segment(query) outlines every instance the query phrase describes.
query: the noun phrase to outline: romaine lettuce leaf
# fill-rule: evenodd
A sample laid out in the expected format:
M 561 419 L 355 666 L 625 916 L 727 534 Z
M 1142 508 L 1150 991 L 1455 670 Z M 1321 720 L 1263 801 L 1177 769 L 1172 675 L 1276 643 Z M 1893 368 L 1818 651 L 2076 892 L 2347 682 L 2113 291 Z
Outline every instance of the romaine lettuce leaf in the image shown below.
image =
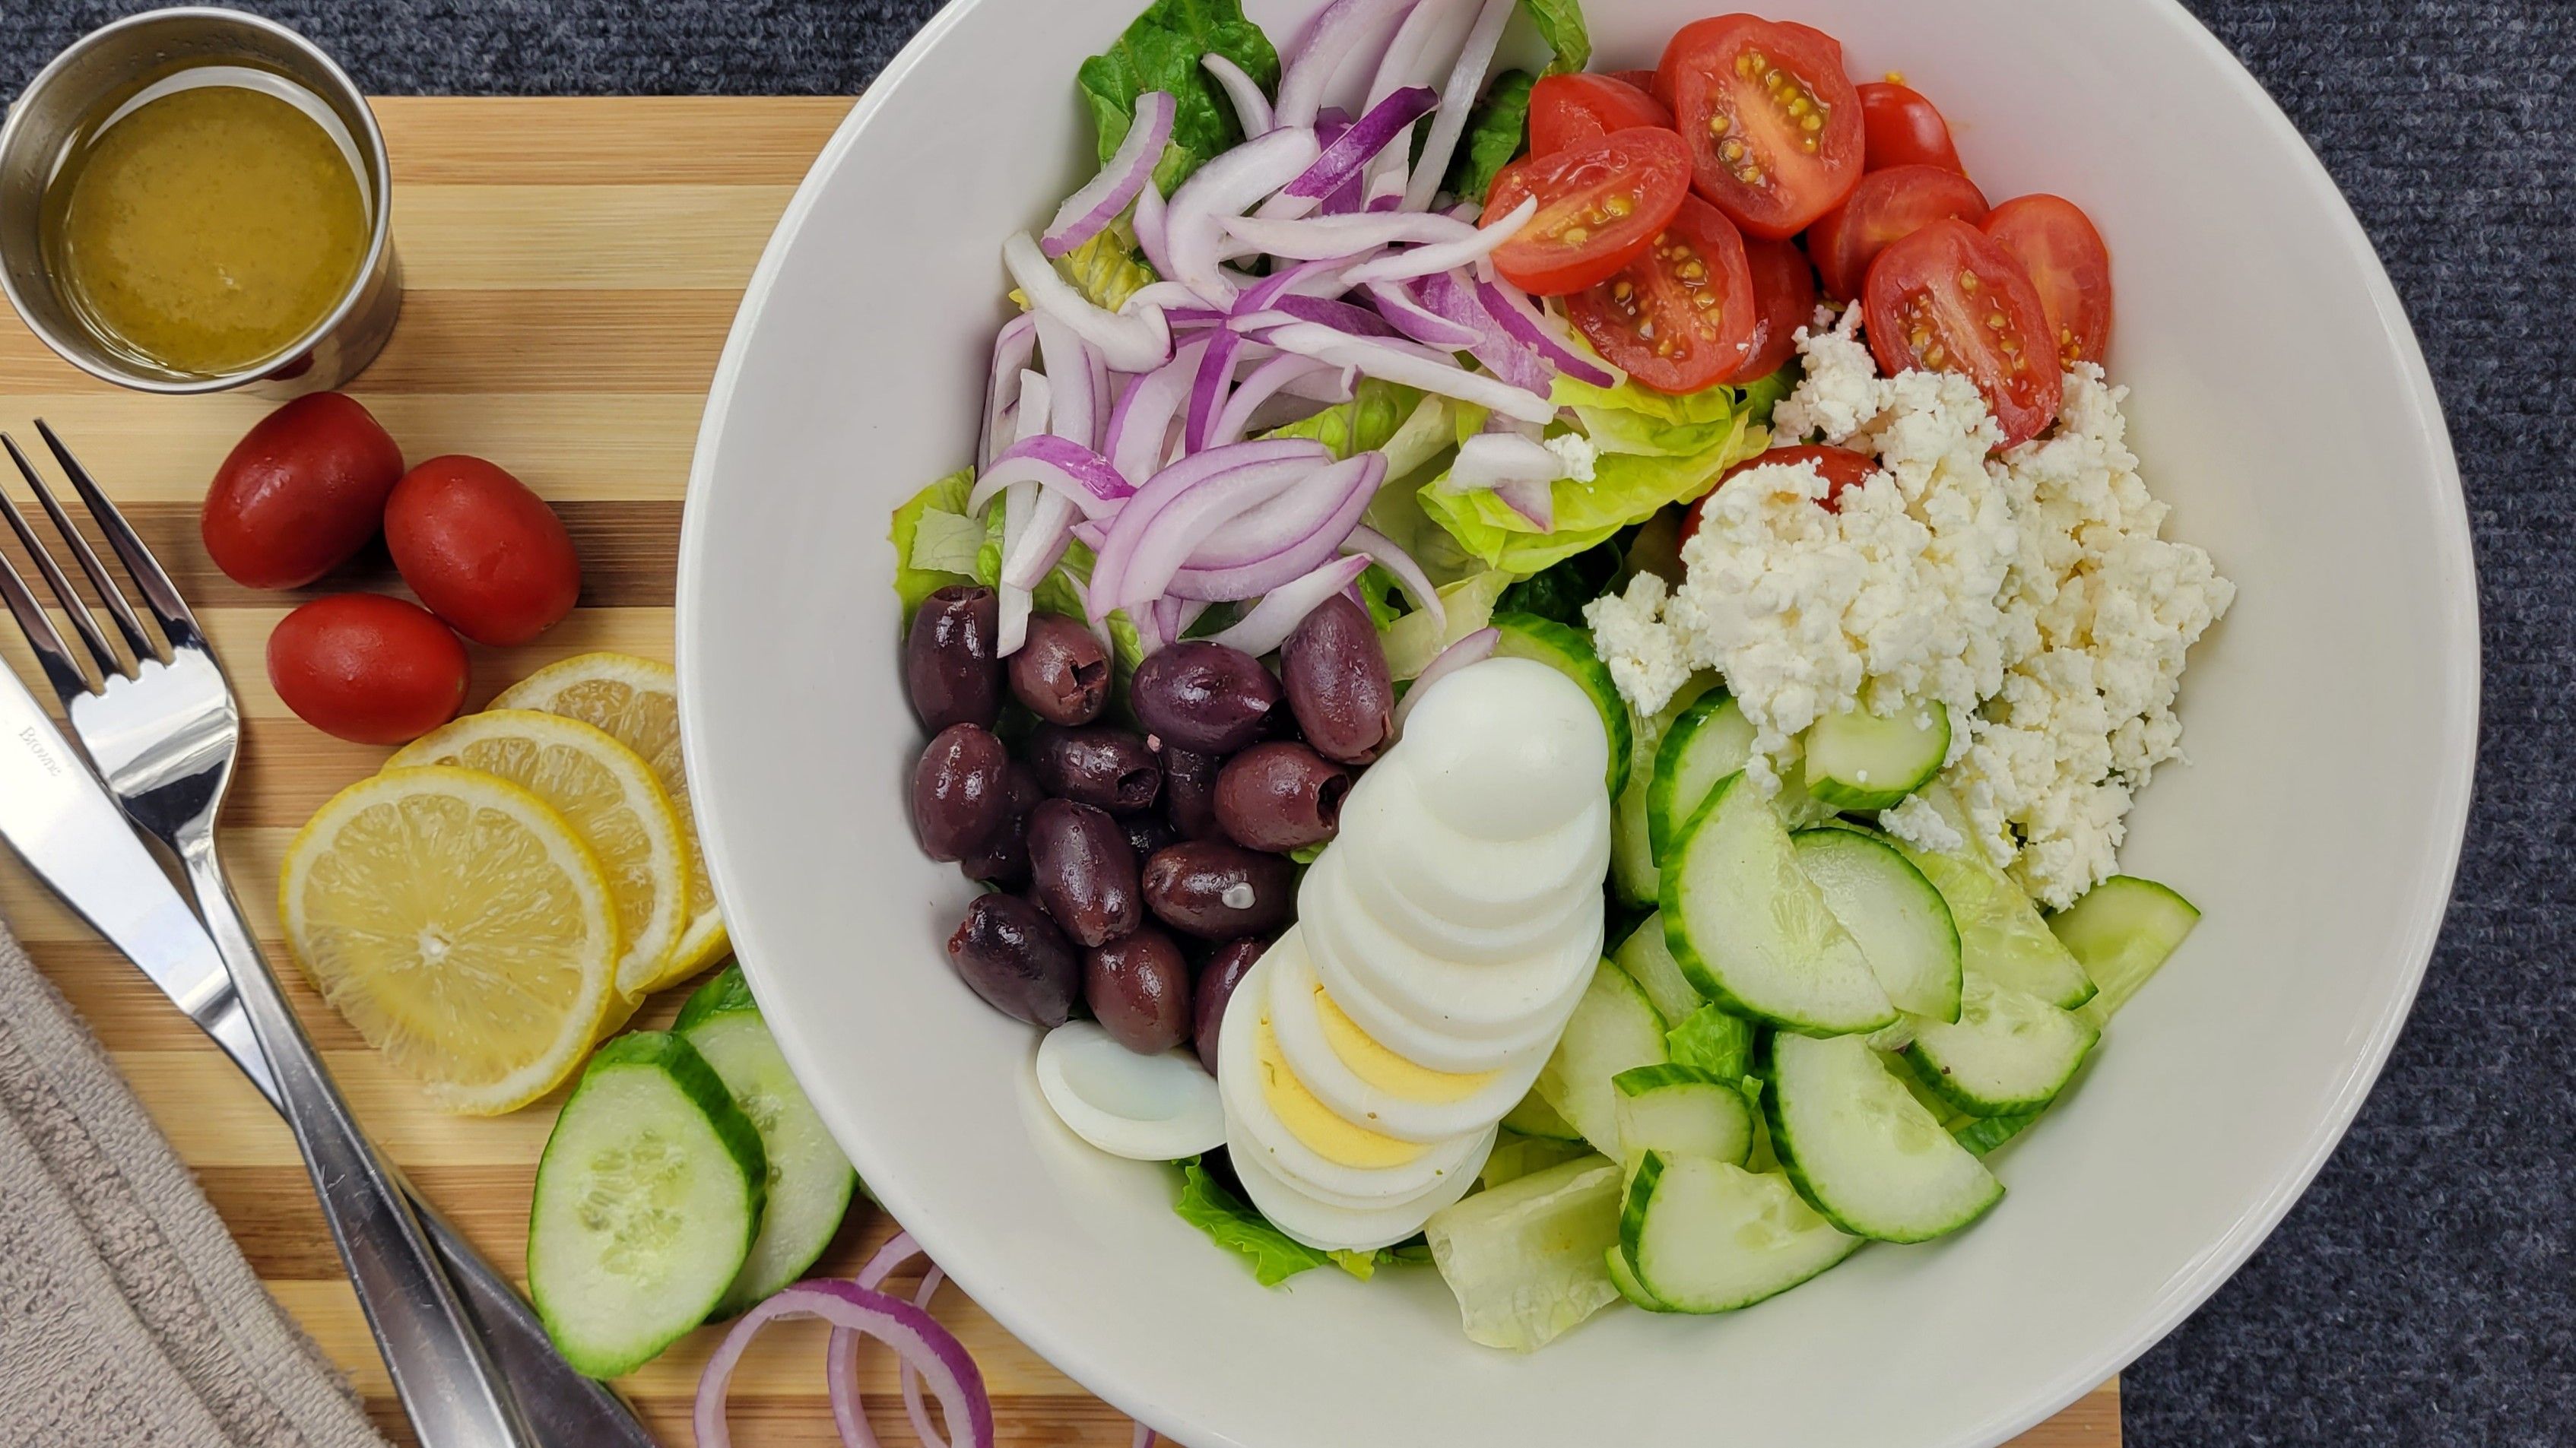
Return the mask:
M 895 585 L 906 624 L 922 601 L 939 587 L 976 582 L 976 556 L 984 537 L 984 527 L 963 511 L 975 477 L 971 469 L 951 474 L 930 484 L 895 510 L 888 535 L 896 554 Z
M 1119 310 L 1136 291 L 1158 279 L 1157 273 L 1140 257 L 1130 221 L 1122 215 L 1087 242 L 1057 260 L 1056 267 L 1091 303 L 1111 311 Z
M 1579 72 L 1585 68 L 1591 56 L 1591 43 L 1579 0 L 1521 0 L 1522 7 L 1556 57 L 1549 67 L 1550 73 Z
M 1336 459 L 1346 459 L 1361 451 L 1387 448 L 1417 410 L 1425 395 L 1414 389 L 1373 378 L 1359 379 L 1351 402 L 1332 405 L 1304 419 L 1275 428 L 1262 435 L 1267 438 L 1302 438 L 1322 442 Z M 1390 452 L 1390 477 L 1400 461 Z
M 1454 196 L 1481 203 L 1491 188 L 1496 174 L 1526 150 L 1528 116 L 1533 78 L 1526 72 L 1512 70 L 1495 79 L 1471 114 L 1444 184 Z
M 1154 89 L 1170 92 L 1178 102 L 1172 138 L 1155 170 L 1155 182 L 1166 195 L 1202 163 L 1244 139 L 1232 105 L 1200 63 L 1210 51 L 1232 60 L 1266 91 L 1274 91 L 1280 77 L 1279 55 L 1258 25 L 1244 17 L 1239 0 L 1154 0 L 1107 51 L 1084 62 L 1076 78 L 1096 123 L 1099 158 L 1105 163 L 1122 143 L 1132 123 L 1137 96 Z
M 1381 631 L 1392 677 L 1400 680 L 1415 678 L 1451 644 L 1490 624 L 1498 598 L 1513 582 L 1513 574 L 1499 570 L 1485 570 L 1439 588 L 1445 621 L 1436 621 L 1429 611 L 1409 612 Z
M 1275 1286 L 1294 1276 L 1335 1260 L 1332 1255 L 1303 1245 L 1285 1235 L 1211 1176 L 1196 1157 L 1181 1163 L 1182 1185 L 1174 1210 L 1185 1221 L 1198 1228 L 1219 1245 L 1246 1259 L 1262 1286 Z

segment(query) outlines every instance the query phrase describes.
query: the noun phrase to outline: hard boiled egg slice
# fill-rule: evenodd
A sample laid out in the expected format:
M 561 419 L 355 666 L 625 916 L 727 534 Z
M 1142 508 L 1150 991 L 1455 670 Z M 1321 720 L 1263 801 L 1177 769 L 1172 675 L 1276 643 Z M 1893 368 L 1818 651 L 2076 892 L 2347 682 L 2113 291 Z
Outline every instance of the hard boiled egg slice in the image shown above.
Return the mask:
M 1602 917 L 1598 887 L 1592 887 L 1587 909 L 1569 915 L 1526 956 L 1501 960 L 1464 960 L 1395 931 L 1358 900 L 1351 887 L 1348 857 L 1328 856 L 1310 869 L 1300 897 L 1308 949 L 1319 961 L 1328 957 L 1377 999 L 1419 1025 L 1465 1042 L 1485 1043 L 1522 1037 L 1566 1000 L 1596 964 L 1600 954 Z
M 1095 1022 L 1075 1019 L 1048 1032 L 1037 1052 L 1036 1073 L 1041 1093 L 1060 1120 L 1087 1143 L 1109 1154 L 1140 1160 L 1169 1161 L 1208 1151 L 1225 1142 L 1226 1128 L 1218 1084 L 1189 1052 L 1180 1049 L 1149 1056 L 1126 1049 Z
M 1497 1120 L 1524 1096 L 1550 1053 L 1543 1043 L 1503 1070 L 1471 1073 L 1438 1072 L 1415 1064 L 1364 1033 L 1324 990 L 1303 950 L 1283 953 L 1274 945 L 1271 978 L 1273 1031 L 1284 1058 L 1317 1099 L 1336 1113 L 1394 1138 L 1428 1143 L 1483 1129 Z
M 1302 1185 L 1288 1182 L 1263 1163 L 1260 1153 L 1229 1148 L 1229 1156 L 1251 1202 L 1274 1226 L 1303 1244 L 1325 1251 L 1371 1251 L 1404 1241 L 1421 1231 L 1432 1215 L 1458 1201 L 1469 1190 L 1498 1133 L 1489 1127 L 1472 1143 L 1471 1166 L 1446 1174 L 1417 1197 L 1360 1208 L 1324 1200 Z
M 1572 817 L 1542 832 L 1498 839 L 1449 828 L 1431 814 L 1401 747 L 1362 777 L 1347 796 L 1333 852 L 1350 854 L 1349 868 L 1364 874 L 1383 874 L 1390 886 L 1435 920 L 1497 929 L 1562 914 L 1567 900 L 1584 891 L 1597 891 L 1608 867 L 1612 809 L 1607 794 L 1598 790 Z

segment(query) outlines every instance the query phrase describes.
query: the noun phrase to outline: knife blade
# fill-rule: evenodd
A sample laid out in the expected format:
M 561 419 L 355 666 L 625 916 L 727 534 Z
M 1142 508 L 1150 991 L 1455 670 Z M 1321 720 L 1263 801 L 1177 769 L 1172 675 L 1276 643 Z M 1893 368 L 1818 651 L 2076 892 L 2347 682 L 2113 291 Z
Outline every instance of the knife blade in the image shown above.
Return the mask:
M 269 1066 L 236 999 L 228 970 L 198 918 L 91 771 L 11 670 L 0 668 L 0 837 L 52 890 L 153 980 L 168 997 L 212 1036 L 273 1105 L 280 1099 Z

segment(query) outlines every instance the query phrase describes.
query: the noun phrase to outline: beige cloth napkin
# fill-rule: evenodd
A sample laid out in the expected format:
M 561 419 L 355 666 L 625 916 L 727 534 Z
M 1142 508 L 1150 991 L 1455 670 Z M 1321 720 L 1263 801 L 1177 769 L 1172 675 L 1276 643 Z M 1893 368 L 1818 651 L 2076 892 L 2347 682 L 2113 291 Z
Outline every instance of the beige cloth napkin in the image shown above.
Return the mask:
M 70 1007 L 0 924 L 0 1444 L 110 1448 L 385 1448 L 347 1386 L 262 1287 L 200 1189 Z

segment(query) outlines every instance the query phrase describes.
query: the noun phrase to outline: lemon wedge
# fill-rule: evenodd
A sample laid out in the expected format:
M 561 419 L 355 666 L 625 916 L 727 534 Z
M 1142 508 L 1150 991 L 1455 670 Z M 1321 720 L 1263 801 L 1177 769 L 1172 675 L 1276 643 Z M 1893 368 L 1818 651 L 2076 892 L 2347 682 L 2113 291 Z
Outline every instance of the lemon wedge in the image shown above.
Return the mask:
M 291 843 L 281 881 L 280 916 L 291 955 L 320 992 L 366 1040 L 453 1111 L 484 1116 L 509 1112 L 543 1096 L 577 1069 L 618 997 L 613 980 L 622 942 L 609 880 L 568 821 L 534 794 L 502 779 L 461 768 L 394 770 L 351 786 L 323 807 Z
M 527 710 L 496 710 L 456 720 L 403 748 L 387 763 L 388 770 L 446 764 L 480 771 L 525 787 L 562 815 L 596 859 L 608 879 L 625 947 L 614 972 L 616 988 L 630 1003 L 672 980 L 671 956 L 685 929 L 689 871 L 685 830 L 671 802 L 642 758 L 598 728 L 557 715 Z
M 598 651 L 557 662 L 509 688 L 493 701 L 494 708 L 539 710 L 572 718 L 603 730 L 643 758 L 668 795 L 683 825 L 690 868 L 689 921 L 672 957 L 669 979 L 683 979 L 726 955 L 730 947 L 725 925 L 718 911 L 698 840 L 681 751 L 676 673 L 669 665 L 625 654 Z

